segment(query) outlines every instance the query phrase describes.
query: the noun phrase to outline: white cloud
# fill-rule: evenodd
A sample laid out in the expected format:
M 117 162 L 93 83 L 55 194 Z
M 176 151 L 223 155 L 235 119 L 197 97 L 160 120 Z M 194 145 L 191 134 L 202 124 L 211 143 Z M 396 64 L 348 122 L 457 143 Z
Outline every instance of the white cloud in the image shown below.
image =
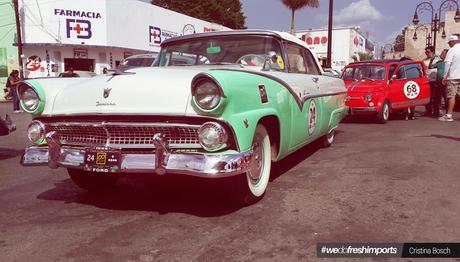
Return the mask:
M 367 24 L 371 22 L 379 21 L 384 19 L 383 15 L 371 4 L 369 0 L 359 0 L 352 3 L 346 7 L 334 14 L 334 24 L 341 25 L 360 25 Z

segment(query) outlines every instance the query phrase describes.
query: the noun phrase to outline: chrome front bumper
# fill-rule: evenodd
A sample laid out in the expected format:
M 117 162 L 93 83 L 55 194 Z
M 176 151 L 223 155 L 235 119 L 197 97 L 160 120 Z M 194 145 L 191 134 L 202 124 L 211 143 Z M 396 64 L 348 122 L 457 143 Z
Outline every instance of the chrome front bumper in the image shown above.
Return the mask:
M 120 172 L 125 173 L 155 173 L 161 175 L 168 173 L 177 173 L 196 176 L 200 177 L 215 178 L 225 177 L 237 175 L 248 171 L 251 161 L 253 161 L 253 150 L 251 149 L 243 153 L 223 154 L 175 153 L 168 150 L 161 137 L 156 137 L 154 142 L 156 147 L 155 153 L 122 153 L 121 158 L 121 165 Z M 84 169 L 84 163 L 85 149 L 67 146 L 62 146 L 56 142 L 57 141 L 53 134 L 48 133 L 46 138 L 48 145 L 43 147 L 34 146 L 26 148 L 20 163 L 25 166 L 48 166 L 53 169 L 60 167 L 79 169 Z

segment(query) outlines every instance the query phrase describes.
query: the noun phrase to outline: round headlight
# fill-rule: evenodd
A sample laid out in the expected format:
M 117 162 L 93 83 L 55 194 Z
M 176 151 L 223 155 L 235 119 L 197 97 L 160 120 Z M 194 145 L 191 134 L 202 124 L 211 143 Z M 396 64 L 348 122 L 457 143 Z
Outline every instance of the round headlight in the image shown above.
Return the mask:
M 198 131 L 199 142 L 203 148 L 209 151 L 215 151 L 221 149 L 227 145 L 228 136 L 224 128 L 220 124 L 212 122 L 207 122 L 202 125 Z
M 45 138 L 45 128 L 42 122 L 35 120 L 29 124 L 27 134 L 28 132 L 28 137 L 30 141 L 36 144 L 40 144 Z
M 207 80 L 199 82 L 195 89 L 194 96 L 195 96 L 195 100 L 199 107 L 206 110 L 210 110 L 216 107 L 219 103 L 221 99 L 221 96 L 219 88 L 216 84 L 210 81 Z
M 364 100 L 368 102 L 371 102 L 372 100 L 372 95 L 371 94 L 367 94 L 364 96 Z
M 40 100 L 39 95 L 35 91 L 34 89 L 30 87 L 27 87 L 23 89 L 20 89 L 20 98 L 22 102 L 23 107 L 28 111 L 34 111 L 38 107 Z

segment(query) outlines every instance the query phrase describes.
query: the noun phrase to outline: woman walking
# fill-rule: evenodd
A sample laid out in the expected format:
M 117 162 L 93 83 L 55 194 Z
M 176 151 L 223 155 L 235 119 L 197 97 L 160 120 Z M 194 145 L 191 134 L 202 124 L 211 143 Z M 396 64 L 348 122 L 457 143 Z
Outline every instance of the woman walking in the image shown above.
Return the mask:
M 12 70 L 7 80 L 6 86 L 9 90 L 9 94 L 12 98 L 13 102 L 13 107 L 14 113 L 18 113 L 23 111 L 21 109 L 20 111 L 19 103 L 18 88 L 18 84 L 21 80 L 19 76 L 19 71 L 17 70 Z

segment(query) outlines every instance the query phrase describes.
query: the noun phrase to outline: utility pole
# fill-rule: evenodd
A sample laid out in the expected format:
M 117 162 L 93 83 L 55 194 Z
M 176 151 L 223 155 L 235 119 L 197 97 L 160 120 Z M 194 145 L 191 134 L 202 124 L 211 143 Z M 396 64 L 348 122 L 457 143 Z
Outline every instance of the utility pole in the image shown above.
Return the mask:
M 329 0 L 329 11 L 328 30 L 328 36 L 327 55 L 327 67 L 330 68 L 331 68 L 332 58 L 332 35 L 333 17 L 333 0 Z
M 14 10 L 15 14 L 16 26 L 16 32 L 18 51 L 18 61 L 20 69 L 19 71 L 20 73 L 21 79 L 23 76 L 23 66 L 22 53 L 23 55 L 22 44 L 21 25 L 20 21 L 19 14 L 18 0 L 13 0 Z

